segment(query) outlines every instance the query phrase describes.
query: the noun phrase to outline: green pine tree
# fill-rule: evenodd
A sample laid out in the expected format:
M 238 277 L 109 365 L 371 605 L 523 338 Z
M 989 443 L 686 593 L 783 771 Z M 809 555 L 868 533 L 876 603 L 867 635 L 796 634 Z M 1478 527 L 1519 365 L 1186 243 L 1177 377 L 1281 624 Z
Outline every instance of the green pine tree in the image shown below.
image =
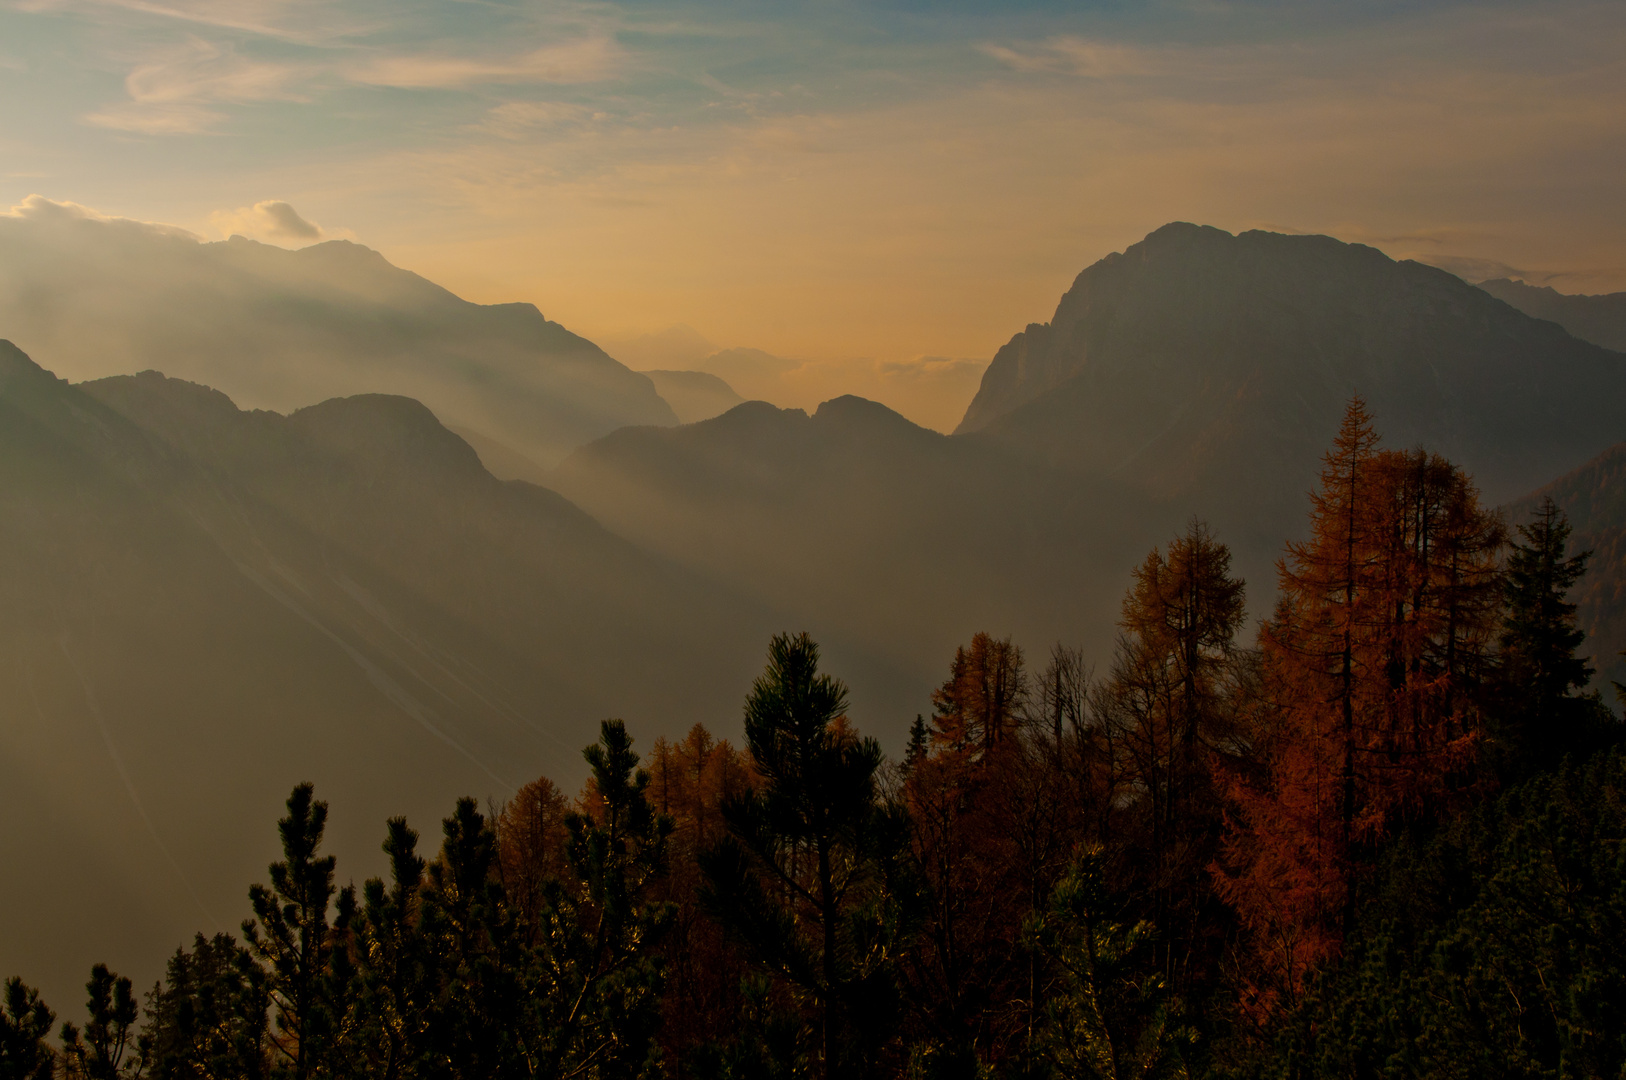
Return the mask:
M 1584 574 L 1592 552 L 1566 553 L 1571 530 L 1565 515 L 1550 498 L 1545 498 L 1530 523 L 1518 526 L 1523 543 L 1515 543 L 1508 558 L 1504 588 L 1505 613 L 1500 638 L 1500 668 L 1491 709 L 1493 729 L 1492 757 L 1504 777 L 1512 779 L 1554 766 L 1566 754 L 1584 753 L 1598 747 L 1612 725 L 1598 694 L 1584 691 L 1595 672 L 1587 658 L 1576 655 L 1586 635 L 1576 622 L 1576 605 L 1568 601 L 1569 592 Z
M 53 1013 L 40 999 L 37 991 L 25 985 L 19 977 L 11 977 L 5 984 L 3 1001 L 0 1001 L 0 1080 L 51 1080 L 55 1055 L 45 1041 L 55 1018 Z
M 900 908 L 891 882 L 905 834 L 896 814 L 881 801 L 876 779 L 884 756 L 875 740 L 857 737 L 846 723 L 848 692 L 842 683 L 818 672 L 819 647 L 805 634 L 776 636 L 771 643 L 767 668 L 754 684 L 745 706 L 745 737 L 762 786 L 726 802 L 722 809 L 731 837 L 702 856 L 705 904 L 730 932 L 746 945 L 758 966 L 781 980 L 809 1006 L 818 1051 L 813 1074 L 829 1078 L 867 1075 L 878 1065 L 880 1052 L 893 1031 L 897 997 L 892 969 L 899 934 Z
M 613 1080 L 659 1075 L 655 1037 L 660 1027 L 665 968 L 653 950 L 672 922 L 674 906 L 652 899 L 652 886 L 665 871 L 666 846 L 673 827 L 670 817 L 657 813 L 646 795 L 650 775 L 637 767 L 639 760 L 622 720 L 604 721 L 599 742 L 583 751 L 591 770 L 596 807 L 567 817 L 566 878 L 547 883 L 527 979 L 526 1022 L 530 1075 L 557 1080 L 571 1076 Z
M 391 885 L 374 877 L 363 886 L 363 904 L 356 923 L 353 951 L 356 959 L 356 1030 L 352 1039 L 360 1072 L 380 1080 L 392 1080 L 419 1075 L 433 1054 L 442 953 L 431 927 L 424 925 L 422 895 L 426 863 L 416 852 L 418 835 L 402 817 L 389 819 L 383 848 L 391 863 Z
M 138 1071 L 138 1061 L 133 1055 L 128 1063 L 125 1059 L 126 1051 L 133 1048 L 134 1027 L 138 1012 L 130 979 L 115 975 L 103 964 L 96 964 L 86 985 L 88 1018 L 83 1034 L 72 1024 L 64 1023 L 61 1033 L 65 1076 L 78 1080 L 115 1080 Z
M 1058 1080 L 1157 1080 L 1189 1076 L 1185 1053 L 1193 1038 L 1191 1030 L 1180 1023 L 1178 1003 L 1173 999 L 1151 949 L 1153 926 L 1143 920 L 1128 925 L 1109 916 L 1104 856 L 1098 847 L 1082 851 L 1052 893 L 1048 907 L 1028 921 L 1028 945 L 1048 959 L 1057 976 L 1042 996 L 1045 1006 L 1034 1042 L 1041 1058 Z
M 313 786 L 305 782 L 294 788 L 287 801 L 288 815 L 279 822 L 284 858 L 269 867 L 270 886 L 253 885 L 248 895 L 256 918 L 242 924 L 248 950 L 265 965 L 277 1032 L 278 1072 L 300 1080 L 319 1074 L 334 1023 L 327 998 L 327 971 L 333 944 L 328 912 L 334 897 L 334 856 L 319 856 L 327 814 L 327 803 L 313 799 Z
M 439 857 L 428 867 L 423 920 L 442 954 L 444 967 L 439 1012 L 432 1029 L 437 1066 L 451 1077 L 484 1080 L 527 1074 L 521 1046 L 519 981 L 524 964 L 521 939 L 506 909 L 496 872 L 496 834 L 472 797 L 457 801 L 453 815 L 443 820 L 443 840 Z
M 917 714 L 911 726 L 903 767 L 905 772 L 912 771 L 919 761 L 925 758 L 929 751 L 931 738 L 929 727 L 922 714 Z
M 271 1004 L 265 974 L 250 952 L 225 933 L 209 939 L 198 933 L 191 951 L 179 947 L 168 962 L 164 981 L 148 994 L 139 1047 L 148 1080 L 261 1080 L 269 1074 L 270 1047 L 268 1013 Z

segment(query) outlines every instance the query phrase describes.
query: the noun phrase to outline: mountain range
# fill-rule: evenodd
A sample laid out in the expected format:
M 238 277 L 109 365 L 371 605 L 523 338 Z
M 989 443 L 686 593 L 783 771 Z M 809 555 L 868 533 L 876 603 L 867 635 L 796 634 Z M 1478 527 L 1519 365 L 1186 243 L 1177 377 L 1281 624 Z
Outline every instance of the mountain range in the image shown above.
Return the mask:
M 382 821 L 402 813 L 430 832 L 460 793 L 501 798 L 541 773 L 572 779 L 602 717 L 621 715 L 641 733 L 677 731 L 736 712 L 768 636 L 786 622 L 616 537 L 552 491 L 491 477 L 472 450 L 415 400 L 379 394 L 335 399 L 285 415 L 239 409 L 221 392 L 151 373 L 67 385 L 8 344 L 0 345 L 0 657 L 0 856 L 16 867 L 54 851 L 52 879 L 5 874 L 0 901 L 10 923 L 42 932 L 7 936 L 0 964 L 71 992 L 96 956 L 130 972 L 154 973 L 164 953 L 196 929 L 232 929 L 241 915 L 241 889 L 274 857 L 276 809 L 294 783 L 311 778 L 334 807 L 333 844 L 347 875 L 377 872 Z M 72 944 L 52 931 L 76 926 Z
M 47 939 L 8 941 L 0 965 L 72 992 L 94 958 L 145 973 L 190 930 L 235 924 L 243 887 L 273 857 L 278 799 L 307 777 L 332 801 L 341 875 L 378 872 L 381 821 L 402 812 L 427 831 L 460 792 L 499 797 L 544 771 L 570 788 L 583 772 L 577 755 L 603 716 L 624 716 L 643 745 L 700 721 L 728 736 L 770 633 L 806 629 L 825 645 L 827 667 L 852 685 L 854 722 L 896 749 L 959 645 L 980 629 L 1017 638 L 1036 667 L 1058 640 L 1105 664 L 1131 567 L 1200 514 L 1232 548 L 1256 614 L 1269 609 L 1275 557 L 1304 527 L 1308 491 L 1350 394 L 1365 396 L 1390 446 L 1428 445 L 1467 466 L 1491 504 L 1514 501 L 1626 440 L 1626 359 L 1447 274 L 1334 239 L 1170 225 L 1082 272 L 1047 323 L 1025 327 L 995 357 L 955 434 L 929 430 L 874 402 L 847 395 L 803 411 L 750 400 L 692 424 L 673 423 L 727 403 L 728 387 L 662 370 L 665 390 L 524 306 L 473 306 L 349 243 L 282 251 L 240 241 L 212 245 L 125 223 L 43 211 L 0 221 L 0 329 L 30 350 L 0 349 L 0 810 L 10 822 L 0 859 L 73 851 L 61 882 L 7 878 L 0 903 L 30 925 L 102 927 L 68 951 Z M 1576 515 L 1579 538 L 1626 515 Z M 121 281 L 145 257 L 150 280 Z
M 1478 282 L 1478 287 L 1532 317 L 1557 323 L 1575 337 L 1618 351 L 1626 351 L 1626 293 L 1595 295 L 1572 295 L 1560 293 L 1549 286 L 1533 286 L 1524 282 L 1501 278 Z
M 212 244 L 176 230 L 92 215 L 79 208 L 33 197 L 16 214 L 0 216 L 0 334 L 66 377 L 79 380 L 152 369 L 220 389 L 245 407 L 289 411 L 333 397 L 382 392 L 416 397 L 447 423 L 494 439 L 542 467 L 550 466 L 579 444 L 628 424 L 674 424 L 677 419 L 650 381 L 525 303 L 472 304 L 358 244 L 339 240 L 291 251 L 238 237 Z
M 1251 579 L 1265 575 L 1283 539 L 1301 528 L 1307 492 L 1348 398 L 1363 396 L 1389 446 L 1426 445 L 1466 467 L 1492 505 L 1520 496 L 1626 436 L 1626 358 L 1533 318 L 1442 270 L 1325 237 L 1220 230 L 1177 222 L 1084 270 L 1061 300 L 1050 323 L 1028 326 L 998 352 L 959 428 L 1083 474 L 1120 476 L 1149 497 L 1210 519 L 1235 547 Z

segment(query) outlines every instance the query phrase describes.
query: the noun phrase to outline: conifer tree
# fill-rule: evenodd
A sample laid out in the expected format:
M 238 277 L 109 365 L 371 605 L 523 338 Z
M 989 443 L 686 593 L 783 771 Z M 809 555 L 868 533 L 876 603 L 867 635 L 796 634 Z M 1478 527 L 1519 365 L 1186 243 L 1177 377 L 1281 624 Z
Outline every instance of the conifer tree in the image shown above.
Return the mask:
M 1564 514 L 1548 496 L 1541 503 L 1531 521 L 1517 527 L 1523 542 L 1512 545 L 1504 585 L 1505 611 L 1500 636 L 1496 745 L 1497 764 L 1510 780 L 1556 764 L 1565 753 L 1582 753 L 1598 743 L 1610 725 L 1608 715 L 1597 695 L 1584 692 L 1595 671 L 1587 658 L 1576 655 L 1586 635 L 1576 622 L 1576 605 L 1568 601 L 1568 593 L 1583 576 L 1592 552 L 1567 553 L 1571 528 Z
M 1135 851 L 1124 859 L 1132 892 L 1138 892 L 1160 934 L 1155 947 L 1168 977 L 1190 977 L 1202 947 L 1218 937 L 1201 933 L 1208 891 L 1207 868 L 1213 859 L 1222 815 L 1213 776 L 1216 759 L 1236 752 L 1240 690 L 1249 656 L 1233 642 L 1245 616 L 1243 581 L 1230 575 L 1230 551 L 1197 520 L 1163 552 L 1154 548 L 1138 568 L 1123 602 L 1119 642 L 1109 677 L 1096 687 L 1095 708 L 1121 750 L 1118 779 L 1136 794 L 1118 826 Z
M 1064 1080 L 1162 1080 L 1190 1075 L 1184 1054 L 1194 1035 L 1180 1022 L 1179 1009 L 1151 953 L 1155 927 L 1145 919 L 1128 925 L 1111 917 L 1103 852 L 1095 846 L 1081 851 L 1053 892 L 1045 909 L 1034 914 L 1025 931 L 1029 947 L 1049 958 L 1054 975 L 1043 996 L 1045 1003 L 1036 1042 L 1053 1075 Z
M 905 772 L 912 771 L 928 754 L 931 741 L 930 731 L 923 715 L 917 714 L 911 725 L 903 766 Z
M 968 647 L 957 648 L 949 677 L 933 695 L 935 738 L 936 742 L 970 749 L 974 755 L 987 752 L 1016 724 L 1028 702 L 1029 688 L 1022 651 L 1009 638 L 997 639 L 984 632 L 977 632 Z
M 922 1077 L 971 1077 L 989 1069 L 1023 1068 L 1036 1011 L 1037 958 L 1020 947 L 1022 922 L 1047 896 L 1077 838 L 1083 794 L 1092 796 L 1095 785 L 1084 773 L 1095 765 L 1077 744 L 1085 722 L 1085 670 L 1077 652 L 1058 646 L 1033 689 L 1023 674 L 1022 652 L 1015 644 L 980 633 L 956 653 L 949 679 L 933 697 L 937 707 L 929 745 L 922 729 L 899 793 L 909 815 L 911 906 L 916 908 L 920 935 L 899 955 L 899 975 L 909 1012 L 912 1069 Z M 1004 682 L 1009 710 L 985 710 L 980 705 L 998 697 L 982 689 Z M 1005 713 L 995 725 L 976 718 Z M 979 735 L 990 728 L 999 734 L 990 742 Z
M 1290 545 L 1279 569 L 1282 596 L 1274 616 L 1261 628 L 1261 687 L 1252 771 L 1232 784 L 1233 820 L 1218 885 L 1246 927 L 1258 966 L 1244 995 L 1265 1015 L 1291 1003 L 1309 971 L 1336 953 L 1354 914 L 1353 868 L 1401 822 L 1435 816 L 1469 785 L 1483 729 L 1478 704 L 1496 620 L 1497 557 L 1504 540 L 1499 521 L 1480 506 L 1472 483 L 1453 464 L 1427 452 L 1381 452 L 1368 414 L 1358 399 L 1352 401 L 1312 499 L 1310 539 Z
M 566 819 L 568 875 L 550 887 L 529 975 L 525 1028 L 535 1036 L 526 1051 L 530 1075 L 549 1079 L 571 1077 L 632 1078 L 655 1074 L 658 1064 L 655 1039 L 660 1023 L 664 965 L 654 949 L 672 921 L 673 905 L 653 898 L 653 886 L 665 870 L 665 852 L 673 821 L 648 801 L 649 772 L 637 768 L 639 760 L 622 720 L 604 721 L 599 742 L 585 750 L 597 799 L 595 813 L 574 813 Z
M 54 1020 L 54 1014 L 40 999 L 37 991 L 25 985 L 20 978 L 15 976 L 6 980 L 3 999 L 0 1003 L 0 1080 L 51 1080 L 54 1066 L 54 1053 L 45 1041 Z
M 269 867 L 270 886 L 255 884 L 248 895 L 256 918 L 242 923 L 246 946 L 265 966 L 277 1033 L 273 1041 L 283 1068 L 296 1080 L 314 1076 L 321 1065 L 325 1037 L 331 1031 L 333 1019 L 325 996 L 325 977 L 332 948 L 329 912 L 334 896 L 335 857 L 319 855 L 327 814 L 327 803 L 313 799 L 313 785 L 304 782 L 294 788 L 286 803 L 288 814 L 278 822 L 284 857 Z
M 708 907 L 749 949 L 757 963 L 812 1006 L 817 1075 L 826 1078 L 866 1075 L 876 1064 L 897 1005 L 891 971 L 898 927 L 897 905 L 887 885 L 904 838 L 898 821 L 879 799 L 877 773 L 884 757 L 876 740 L 858 737 L 846 723 L 847 691 L 842 683 L 818 671 L 819 647 L 805 634 L 776 636 L 770 644 L 768 666 L 754 684 L 745 706 L 745 737 L 761 787 L 730 799 L 722 808 L 731 836 L 702 857 Z
M 443 955 L 432 926 L 424 924 L 422 896 L 426 864 L 416 851 L 418 836 L 401 817 L 389 819 L 383 849 L 391 863 L 391 883 L 371 878 L 364 884 L 362 905 L 356 925 L 353 949 L 356 959 L 356 1030 L 352 1040 L 360 1068 L 370 1077 L 392 1080 L 418 1075 L 435 1050 L 434 1036 Z
M 148 994 L 139 1047 L 149 1080 L 259 1080 L 269 1074 L 268 994 L 265 974 L 250 953 L 226 933 L 209 939 L 198 933 L 191 951 L 178 948 L 167 964 L 164 981 Z
M 665 1061 L 680 1065 L 706 1044 L 736 1024 L 746 1006 L 740 988 L 747 971 L 743 958 L 717 923 L 706 915 L 699 897 L 704 881 L 697 859 L 727 832 L 721 813 L 722 803 L 754 783 L 746 757 L 725 740 L 716 739 L 702 724 L 695 724 L 680 742 L 657 739 L 649 756 L 650 780 L 646 795 L 659 812 L 672 818 L 672 832 L 666 844 L 667 867 L 653 891 L 653 898 L 674 905 L 671 927 L 662 935 L 660 953 L 667 971 L 661 1047 Z
M 547 883 L 566 873 L 565 847 L 568 834 L 565 821 L 569 813 L 565 796 L 550 779 L 542 777 L 525 784 L 503 807 L 494 824 L 498 838 L 498 864 L 505 901 L 523 925 L 533 931 L 538 926 Z
M 134 1027 L 138 1012 L 130 979 L 112 974 L 105 964 L 96 964 L 87 985 L 87 1021 L 83 1034 L 72 1024 L 64 1023 L 61 1034 L 65 1074 L 78 1080 L 116 1080 L 125 1075 L 125 1053 L 134 1046 Z M 128 1064 L 136 1065 L 133 1057 Z
M 443 953 L 444 971 L 435 1033 L 436 1061 L 451 1076 L 466 1080 L 520 1075 L 524 1053 L 519 982 L 523 971 L 523 940 L 510 912 L 506 910 L 497 871 L 497 837 L 472 797 L 463 797 L 442 824 L 443 839 L 439 856 L 428 868 L 424 920 L 429 923 Z

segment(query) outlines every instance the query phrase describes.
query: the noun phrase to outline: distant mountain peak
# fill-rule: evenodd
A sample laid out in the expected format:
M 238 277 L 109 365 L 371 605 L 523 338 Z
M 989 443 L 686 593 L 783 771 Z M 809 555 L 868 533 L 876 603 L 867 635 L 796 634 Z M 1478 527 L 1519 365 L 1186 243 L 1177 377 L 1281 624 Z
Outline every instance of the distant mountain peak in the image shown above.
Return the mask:
M 947 437 L 916 424 L 887 406 L 860 396 L 848 394 L 825 401 L 818 406 L 812 417 L 815 423 L 829 427 L 837 427 L 850 431 L 867 431 L 909 437 L 924 436 L 935 441 Z
M 1313 478 L 1313 464 L 1335 430 L 1342 405 L 1354 391 L 1366 396 L 1390 445 L 1426 445 L 1452 457 L 1476 475 L 1489 498 L 1504 498 L 1529 488 L 1626 435 L 1626 358 L 1574 339 L 1556 324 L 1534 320 L 1448 272 L 1328 236 L 1226 231 L 1182 222 L 1158 229 L 1139 242 L 1084 269 L 1058 303 L 1053 319 L 1018 332 L 993 360 L 957 432 L 977 432 L 1089 475 L 1122 477 L 1155 496 L 1230 513 L 1249 503 L 1286 515 Z
M 11 341 L 6 339 L 0 339 L 0 377 L 21 374 L 48 374 L 22 350 Z
M 1618 351 L 1626 351 L 1626 292 L 1592 295 L 1562 293 L 1549 286 L 1537 286 L 1521 281 L 1502 278 L 1480 281 L 1477 287 L 1532 317 L 1557 323 L 1575 337 Z
M 429 408 L 415 399 L 390 394 L 366 394 L 330 400 L 295 411 L 288 420 L 317 446 L 339 453 L 351 461 L 364 461 L 379 469 L 392 472 L 451 473 L 482 481 L 488 477 L 476 451 L 463 439 L 446 428 Z
M 0 215 L 0 330 L 75 382 L 150 368 L 217 387 L 241 405 L 287 412 L 323 399 L 376 391 L 418 398 L 451 423 L 488 434 L 543 465 L 551 465 L 576 446 L 628 424 L 673 424 L 677 419 L 648 378 L 621 365 L 593 343 L 548 320 L 532 303 L 477 304 L 389 261 L 380 252 L 350 240 L 330 240 L 291 250 L 240 237 L 213 243 L 58 208 L 20 217 Z

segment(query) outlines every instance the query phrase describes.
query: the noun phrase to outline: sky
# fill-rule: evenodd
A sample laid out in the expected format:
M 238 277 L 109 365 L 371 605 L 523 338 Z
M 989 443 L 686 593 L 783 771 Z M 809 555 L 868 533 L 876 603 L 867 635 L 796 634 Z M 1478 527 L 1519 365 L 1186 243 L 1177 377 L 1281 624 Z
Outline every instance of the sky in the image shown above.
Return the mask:
M 903 366 L 986 359 L 1025 324 L 1044 320 L 1080 269 L 1170 220 L 1329 234 L 1488 277 L 1509 272 L 1574 293 L 1626 289 L 1626 5 L 1553 0 L 1539 3 L 1331 0 L 1074 0 L 864 0 L 586 3 L 519 0 L 0 0 L 0 208 L 35 194 L 218 238 L 235 231 L 289 247 L 330 237 L 354 239 L 475 301 L 533 301 L 550 317 L 595 339 L 619 339 L 684 323 L 712 342 L 824 362 Z

